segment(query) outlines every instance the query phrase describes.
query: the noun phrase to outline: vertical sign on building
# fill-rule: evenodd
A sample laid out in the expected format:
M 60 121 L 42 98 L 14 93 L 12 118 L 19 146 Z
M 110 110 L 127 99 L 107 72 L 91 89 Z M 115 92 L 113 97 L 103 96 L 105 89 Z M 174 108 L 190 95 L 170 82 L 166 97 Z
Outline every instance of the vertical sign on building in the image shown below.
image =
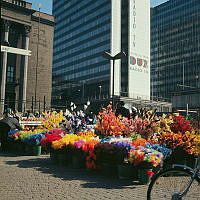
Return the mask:
M 129 97 L 137 99 L 148 100 L 150 99 L 150 0 L 129 0 L 129 51 L 128 55 L 129 81 Z

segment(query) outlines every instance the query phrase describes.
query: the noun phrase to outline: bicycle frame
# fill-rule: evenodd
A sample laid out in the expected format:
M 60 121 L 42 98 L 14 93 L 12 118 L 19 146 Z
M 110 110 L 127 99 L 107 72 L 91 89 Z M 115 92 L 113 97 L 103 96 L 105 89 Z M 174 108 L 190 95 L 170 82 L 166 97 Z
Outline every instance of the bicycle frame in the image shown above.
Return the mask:
M 200 166 L 200 156 L 199 154 L 197 161 L 196 159 L 195 168 L 193 169 L 185 165 L 174 164 L 172 167 L 174 168 L 179 167 L 177 168 L 182 168 L 190 170 L 193 174 L 191 177 L 190 181 L 189 181 L 187 186 L 183 192 L 179 194 L 174 194 L 172 198 L 172 200 L 181 200 L 187 193 L 195 178 L 195 177 L 199 176 Z

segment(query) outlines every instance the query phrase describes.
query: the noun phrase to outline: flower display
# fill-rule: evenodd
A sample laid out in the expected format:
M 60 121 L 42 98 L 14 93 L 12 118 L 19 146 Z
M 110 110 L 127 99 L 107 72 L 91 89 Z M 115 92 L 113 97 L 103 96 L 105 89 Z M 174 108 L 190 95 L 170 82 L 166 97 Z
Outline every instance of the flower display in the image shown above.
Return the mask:
M 13 130 L 8 132 L 8 137 L 13 137 L 13 135 L 21 131 L 19 130 Z
M 146 172 L 149 178 L 150 177 L 151 178 L 154 174 L 154 172 L 146 170 Z
M 101 143 L 111 143 L 110 140 L 111 142 L 111 137 L 104 137 L 106 138 L 102 138 L 100 142 Z
M 82 146 L 82 150 L 85 152 L 86 156 L 86 168 L 95 169 L 99 168 L 98 167 L 96 163 L 96 154 L 95 156 L 94 152 L 95 144 L 96 146 L 99 142 L 99 140 L 93 139 L 92 139 L 89 141 L 85 142 Z
M 171 132 L 163 133 L 159 138 L 159 143 L 164 144 L 166 144 L 167 147 L 173 149 L 179 149 L 189 153 L 192 154 L 194 153 L 194 142 L 196 137 L 198 137 L 193 133 L 189 133 L 191 132 L 187 131 L 184 133 L 175 133 Z
M 89 134 L 89 137 L 86 133 L 85 136 L 83 133 L 81 136 L 74 134 L 67 134 L 65 135 L 61 138 L 61 139 L 53 141 L 51 146 L 52 146 L 53 149 L 60 149 L 68 145 L 71 145 L 75 148 L 79 148 L 77 147 L 81 148 L 81 146 L 85 143 L 83 142 L 87 142 L 91 140 L 92 138 Z
M 76 133 L 85 129 L 86 129 L 87 123 L 84 117 L 76 114 L 68 116 L 66 116 L 66 117 L 70 125 L 68 128 L 69 128 L 69 130 L 75 133 Z
M 47 148 L 48 148 L 48 146 L 54 141 L 59 140 L 63 137 L 59 134 L 57 133 L 48 133 L 44 134 L 45 136 L 45 137 L 41 139 L 41 143 L 42 147 Z
M 133 141 L 137 139 L 141 139 L 142 138 L 141 135 L 133 132 L 129 134 L 129 136 L 131 139 Z
M 81 139 L 77 141 L 76 140 L 73 144 L 73 147 L 77 148 L 78 149 L 79 149 L 84 145 L 86 141 L 85 140 L 81 140 Z
M 30 145 L 40 145 L 41 143 L 40 144 L 41 139 L 45 137 L 43 134 L 34 134 L 27 136 L 24 141 L 26 141 L 24 142 Z
M 90 152 L 89 153 L 89 154 L 86 158 L 86 168 L 91 169 L 97 169 L 98 167 L 98 165 L 96 163 L 96 156 L 92 151 Z
M 85 142 L 82 146 L 82 150 L 86 153 L 92 152 L 94 150 L 95 146 L 95 145 L 99 144 L 99 140 L 97 139 L 92 139 L 90 140 Z
M 42 113 L 44 117 L 43 122 L 42 120 L 43 127 L 47 129 L 48 130 L 49 130 L 60 127 L 60 123 L 64 120 L 65 120 L 65 118 L 62 111 L 58 113 L 56 111 L 50 112 L 45 111 L 45 112 Z
M 68 134 L 66 135 L 60 139 L 58 140 L 53 141 L 51 147 L 54 149 L 60 149 L 70 144 L 74 144 L 74 142 L 78 140 L 80 137 L 78 139 L 78 136 L 73 134 L 71 135 Z
M 22 131 L 24 130 L 20 131 L 18 131 L 12 132 L 14 133 L 9 136 L 13 138 L 16 140 L 20 140 L 23 141 L 29 136 L 35 134 L 44 134 L 47 132 L 43 130 L 45 129 L 34 129 L 36 130 Z
M 137 147 L 141 146 L 145 146 L 147 142 L 145 139 L 141 138 L 142 139 L 137 139 L 133 141 L 132 140 L 132 145 L 137 148 Z
M 164 114 L 160 117 L 157 117 L 155 116 L 151 124 L 151 128 L 153 133 L 151 134 L 150 139 L 154 141 L 155 142 L 159 141 L 158 140 L 158 136 L 162 135 L 164 133 L 169 132 L 171 131 L 170 124 L 171 124 L 175 121 L 173 121 L 172 115 L 168 115 Z
M 181 132 L 179 133 L 185 133 L 187 131 L 192 132 L 193 130 L 193 129 L 189 121 L 187 120 L 185 120 L 184 116 L 180 115 L 178 116 L 173 116 L 174 123 L 170 124 L 171 131 L 175 133 Z
M 123 118 L 123 120 L 122 120 L 125 126 L 125 131 L 126 135 L 129 135 L 133 137 L 134 135 L 137 136 L 137 139 L 139 134 L 141 138 L 148 139 L 152 137 L 156 131 L 158 125 L 157 124 L 157 117 L 155 116 L 155 112 L 151 111 L 143 110 L 141 110 L 141 113 L 136 116 L 136 117 L 128 119 L 129 118 Z
M 85 163 L 86 168 L 92 169 L 105 168 L 105 166 L 127 165 L 132 168 L 136 168 L 129 165 L 134 165 L 138 169 L 142 169 L 150 178 L 161 166 L 166 167 L 172 163 L 177 162 L 179 158 L 193 162 L 196 155 L 200 155 L 200 131 L 197 127 L 193 127 L 191 122 L 180 115 L 166 115 L 164 114 L 160 117 L 156 116 L 155 112 L 144 109 L 140 109 L 136 116 L 128 118 L 120 116 L 116 117 L 116 114 L 110 105 L 100 111 L 97 117 L 97 123 L 94 129 L 95 116 L 91 115 L 87 115 L 82 112 L 65 112 L 65 116 L 60 112 L 43 112 L 42 126 L 25 128 L 23 131 L 12 131 L 8 133 L 9 138 L 15 138 L 11 142 L 18 140 L 17 145 L 25 143 L 31 145 L 40 145 L 46 150 L 50 150 L 51 156 L 58 156 L 58 160 L 62 157 L 66 159 L 66 163 L 71 162 L 72 166 L 78 162 L 82 163 L 82 167 Z M 140 177 L 139 171 L 137 176 Z
M 150 130 L 148 130 L 148 127 L 150 127 L 151 122 L 148 118 L 142 119 L 141 117 L 137 117 L 133 119 L 132 118 L 130 119 L 124 118 L 123 121 L 125 125 L 126 129 L 126 134 L 132 133 L 134 132 L 141 135 L 142 137 L 147 138 L 148 138 L 150 134 L 151 136 Z
M 12 136 L 15 140 L 19 140 L 24 141 L 26 138 L 27 137 L 30 135 L 34 134 L 34 132 L 30 130 L 31 131 L 20 131 L 13 134 Z
M 105 109 L 103 109 L 103 111 L 99 113 L 96 127 L 100 132 L 102 135 L 109 136 L 115 135 L 116 136 L 122 135 L 124 130 L 125 130 L 125 126 L 123 122 L 120 118 L 115 116 L 115 112 L 112 110 L 112 106 L 110 105 Z
M 136 165 L 142 164 L 143 167 L 145 167 L 145 165 L 153 167 L 159 166 L 157 165 L 162 164 L 163 160 L 163 154 L 155 150 L 142 147 L 138 147 L 137 149 L 132 149 L 130 150 L 128 159 L 131 164 Z
M 92 137 L 96 137 L 96 135 L 93 130 L 87 130 L 85 131 L 81 131 L 76 135 L 81 136 L 85 136 Z
M 126 141 L 117 141 L 119 142 L 112 143 L 112 144 L 120 149 L 127 154 L 129 154 L 127 153 L 131 150 L 129 149 L 133 149 L 134 148 L 131 143 L 132 142 Z
M 66 115 L 67 123 L 67 129 L 72 132 L 75 133 L 81 132 L 87 130 L 94 129 L 94 125 L 95 119 L 94 121 L 95 117 L 94 116 L 90 116 L 90 117 L 83 113 L 83 111 L 73 112 L 73 114 L 68 111 Z
M 192 153 L 197 156 L 198 155 L 200 155 L 200 134 L 199 134 L 195 136 L 193 143 Z
M 60 134 L 65 135 L 67 132 L 60 128 L 55 128 L 48 131 L 48 132 L 52 134 L 58 134 L 56 135 Z
M 116 152 L 114 157 L 115 159 L 115 163 L 120 164 L 127 162 L 128 156 L 128 154 L 131 149 L 135 149 L 130 142 L 122 142 L 124 141 L 120 142 L 112 143 L 112 145 L 116 147 L 115 153 Z
M 164 157 L 165 158 L 169 157 L 172 153 L 172 150 L 168 148 L 167 148 L 165 144 L 158 144 L 146 143 L 145 146 L 146 147 L 144 148 L 153 149 L 162 153 Z

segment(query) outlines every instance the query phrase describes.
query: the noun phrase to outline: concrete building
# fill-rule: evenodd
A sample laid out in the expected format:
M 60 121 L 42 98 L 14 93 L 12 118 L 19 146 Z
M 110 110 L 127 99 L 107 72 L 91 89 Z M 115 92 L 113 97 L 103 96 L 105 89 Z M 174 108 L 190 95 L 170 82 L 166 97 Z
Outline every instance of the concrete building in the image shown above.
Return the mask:
M 85 101 L 95 99 L 109 99 L 113 94 L 120 99 L 121 97 L 128 98 L 132 100 L 150 101 L 150 1 L 142 0 L 135 1 L 135 0 L 87 0 L 81 1 L 77 0 L 59 1 L 53 0 L 53 14 L 55 18 L 54 47 L 53 62 L 53 90 L 52 94 L 53 106 L 57 104 L 62 98 L 64 103 L 68 101 Z M 114 71 L 113 70 L 113 61 L 102 57 L 102 53 L 106 51 L 114 56 L 123 51 L 127 55 L 119 60 L 115 60 Z
M 157 99 L 163 99 L 171 102 L 173 97 L 173 109 L 186 107 L 188 103 L 192 106 L 199 104 L 200 93 L 198 88 L 200 88 L 200 16 L 200 0 L 170 0 L 156 7 L 152 8 L 151 13 L 151 95 Z M 194 99 L 193 103 L 188 101 L 187 99 Z M 172 96 L 176 93 L 178 96 Z
M 0 112 L 3 112 L 6 107 L 19 110 L 19 111 L 34 110 L 39 110 L 44 108 L 49 108 L 51 104 L 52 62 L 53 41 L 54 17 L 50 15 L 32 9 L 32 4 L 21 0 L 1 0 L 1 67 L 0 72 L 1 86 L 0 84 L 1 91 L 0 95 L 1 99 L 1 105 Z

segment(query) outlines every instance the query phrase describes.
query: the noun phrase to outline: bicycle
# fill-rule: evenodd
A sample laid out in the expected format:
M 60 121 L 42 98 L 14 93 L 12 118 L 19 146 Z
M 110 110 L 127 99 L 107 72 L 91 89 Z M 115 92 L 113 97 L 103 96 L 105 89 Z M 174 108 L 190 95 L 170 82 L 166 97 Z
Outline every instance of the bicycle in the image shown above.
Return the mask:
M 153 177 L 148 187 L 147 194 L 147 200 L 200 200 L 200 155 L 199 155 L 196 161 L 195 168 L 193 169 L 185 165 L 174 164 L 171 168 L 161 171 Z

